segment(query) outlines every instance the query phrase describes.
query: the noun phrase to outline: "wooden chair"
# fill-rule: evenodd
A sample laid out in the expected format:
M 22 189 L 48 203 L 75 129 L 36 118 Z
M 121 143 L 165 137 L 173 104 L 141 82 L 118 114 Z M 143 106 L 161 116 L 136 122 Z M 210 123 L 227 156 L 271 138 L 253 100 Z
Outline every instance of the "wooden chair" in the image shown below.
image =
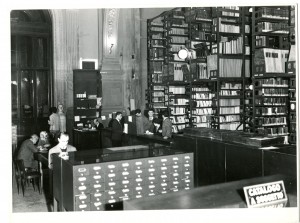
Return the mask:
M 15 180 L 17 187 L 18 193 L 19 195 L 19 190 L 21 182 L 21 175 L 17 165 L 17 160 L 13 160 L 14 169 L 13 173 L 14 171 L 13 175 L 14 174 Z
M 38 189 L 39 193 L 41 193 L 40 189 L 41 179 L 41 174 L 36 170 L 29 168 L 26 169 L 24 165 L 24 161 L 21 159 L 16 161 L 18 173 L 20 177 L 20 181 L 22 189 L 23 195 L 23 197 L 25 192 L 26 186 L 30 185 L 29 184 L 29 182 L 31 182 L 33 186 L 33 187 L 35 191 L 35 184 L 37 184 Z M 27 182 L 27 185 L 26 184 Z

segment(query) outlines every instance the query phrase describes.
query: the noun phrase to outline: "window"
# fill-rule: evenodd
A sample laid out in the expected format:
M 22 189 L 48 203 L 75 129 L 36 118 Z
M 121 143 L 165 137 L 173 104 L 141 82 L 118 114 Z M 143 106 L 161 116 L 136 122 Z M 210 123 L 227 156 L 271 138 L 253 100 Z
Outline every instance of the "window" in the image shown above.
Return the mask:
M 52 32 L 50 16 L 48 10 L 13 10 L 11 13 L 11 86 L 12 102 L 12 124 L 18 125 L 18 136 L 27 136 L 33 133 L 38 133 L 39 131 L 48 129 L 47 119 L 52 97 L 52 66 L 51 41 Z

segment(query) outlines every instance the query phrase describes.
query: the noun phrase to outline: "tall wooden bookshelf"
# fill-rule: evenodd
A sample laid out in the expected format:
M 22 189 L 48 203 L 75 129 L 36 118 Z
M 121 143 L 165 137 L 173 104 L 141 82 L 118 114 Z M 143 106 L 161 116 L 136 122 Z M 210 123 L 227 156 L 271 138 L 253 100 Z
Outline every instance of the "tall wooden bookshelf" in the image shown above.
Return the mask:
M 164 64 L 166 53 L 166 39 L 164 31 L 165 25 L 163 19 L 164 17 L 163 14 L 147 21 L 147 39 L 148 49 L 147 54 L 148 62 L 147 60 L 148 66 L 148 76 L 147 80 L 148 86 L 146 96 L 148 100 L 148 108 L 154 109 L 157 115 L 161 110 L 168 108 L 165 104 L 165 93 L 166 87 L 163 82 Z
M 252 102 L 253 118 L 253 132 L 261 132 L 271 136 L 288 136 L 289 134 L 288 124 L 289 86 L 290 79 L 293 75 L 286 73 L 286 64 L 289 52 L 290 43 L 289 42 L 289 7 L 253 7 L 252 18 L 252 63 L 253 77 L 252 81 L 253 85 L 253 98 Z
M 295 100 L 295 61 L 287 61 L 291 47 L 295 42 L 295 18 L 295 11 L 292 6 L 236 7 L 211 7 L 177 8 L 163 13 L 157 17 L 148 20 L 148 97 L 149 107 L 164 109 L 169 109 L 171 117 L 176 128 L 175 132 L 187 126 L 200 127 L 206 127 L 231 130 L 242 130 L 248 132 L 258 132 L 273 136 L 282 135 L 289 135 L 289 142 L 295 142 L 295 125 L 296 119 Z M 184 60 L 178 58 L 177 53 L 181 48 L 187 48 L 191 54 L 189 58 Z M 270 65 L 273 56 L 279 54 L 283 57 L 282 61 Z M 153 30 L 155 26 L 159 37 L 156 43 L 159 50 L 154 50 L 154 34 Z M 156 90 L 160 93 L 153 94 Z M 155 84 L 160 86 L 154 88 Z

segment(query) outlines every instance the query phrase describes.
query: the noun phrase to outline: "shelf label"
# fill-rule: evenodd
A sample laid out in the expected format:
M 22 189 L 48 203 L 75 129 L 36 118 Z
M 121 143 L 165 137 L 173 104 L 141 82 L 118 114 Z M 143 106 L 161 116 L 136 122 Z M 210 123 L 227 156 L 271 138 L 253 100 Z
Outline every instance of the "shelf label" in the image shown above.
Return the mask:
M 243 188 L 248 208 L 263 207 L 276 207 L 285 207 L 285 206 L 287 202 L 287 197 L 283 181 L 278 181 L 274 182 L 262 184 L 257 185 L 249 186 Z

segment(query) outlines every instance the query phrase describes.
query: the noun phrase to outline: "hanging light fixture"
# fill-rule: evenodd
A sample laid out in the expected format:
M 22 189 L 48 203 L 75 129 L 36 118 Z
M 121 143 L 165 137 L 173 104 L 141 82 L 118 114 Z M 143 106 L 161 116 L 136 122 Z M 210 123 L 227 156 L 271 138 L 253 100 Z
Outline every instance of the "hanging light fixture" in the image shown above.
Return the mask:
M 180 59 L 184 59 L 189 58 L 187 59 L 191 58 L 191 51 L 186 48 L 183 48 L 179 50 L 177 54 Z

